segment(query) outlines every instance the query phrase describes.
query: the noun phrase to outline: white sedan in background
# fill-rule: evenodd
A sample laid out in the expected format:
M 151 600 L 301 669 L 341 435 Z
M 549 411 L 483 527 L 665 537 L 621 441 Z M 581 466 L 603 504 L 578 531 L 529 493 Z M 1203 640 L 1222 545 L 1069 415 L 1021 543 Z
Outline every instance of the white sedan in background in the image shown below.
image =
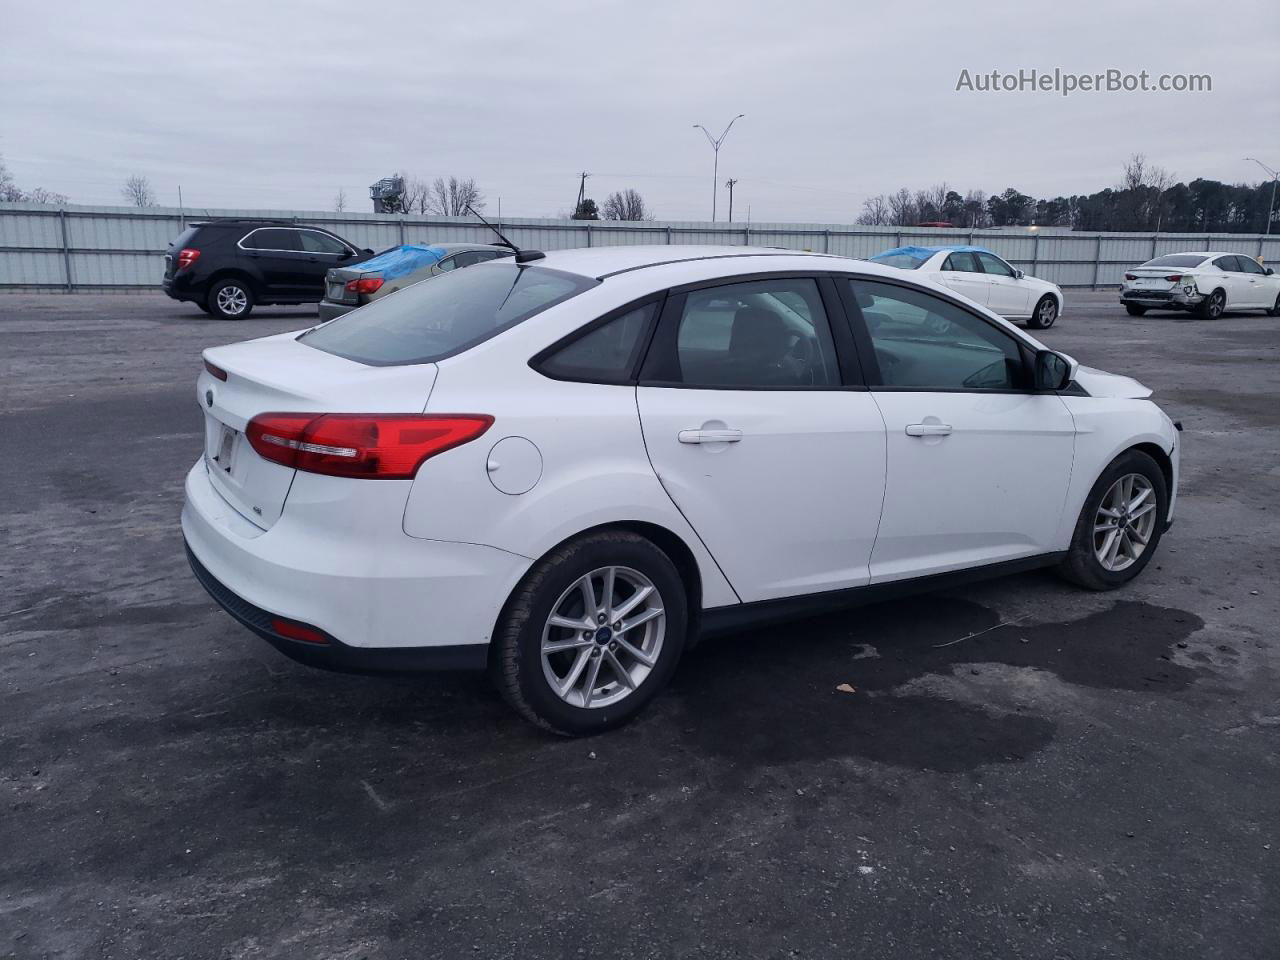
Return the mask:
M 1120 588 L 1147 567 L 1174 512 L 1179 464 L 1178 430 L 1135 380 L 1078 366 L 988 310 L 901 270 L 839 257 L 734 247 L 617 247 L 518 254 L 436 277 L 309 330 L 207 349 L 194 396 L 206 419 L 204 452 L 187 477 L 181 526 L 195 577 L 233 617 L 295 660 L 359 672 L 486 667 L 509 702 L 534 723 L 563 734 L 597 733 L 631 719 L 665 686 L 696 636 L 1033 567 L 1052 566 L 1088 589 Z
M 1027 275 L 987 249 L 975 246 L 950 245 L 946 246 L 908 246 L 891 249 L 870 258 L 870 262 L 916 271 L 920 275 L 938 282 L 1011 321 L 1025 321 L 1029 328 L 1044 329 L 1051 327 L 1061 313 L 1064 300 L 1061 288 L 1054 284 Z
M 1247 255 L 1222 252 L 1189 252 L 1160 256 L 1126 272 L 1120 291 L 1121 302 L 1131 316 L 1141 316 L 1151 309 L 1191 311 L 1206 319 L 1218 319 L 1226 310 L 1264 309 L 1272 316 L 1280 316 L 1280 277 Z

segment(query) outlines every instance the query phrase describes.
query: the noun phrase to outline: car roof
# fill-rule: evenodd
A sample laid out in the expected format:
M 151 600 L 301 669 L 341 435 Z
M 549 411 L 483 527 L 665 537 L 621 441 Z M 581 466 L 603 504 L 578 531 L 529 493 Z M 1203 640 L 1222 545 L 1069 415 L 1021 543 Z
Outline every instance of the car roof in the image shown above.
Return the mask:
M 889 249 L 875 255 L 872 259 L 894 255 L 907 255 L 928 258 L 942 252 L 982 252 L 991 254 L 995 256 L 994 252 L 982 246 L 955 244 L 957 245 L 945 245 L 923 246 L 910 245 Z
M 536 261 L 537 265 L 602 280 L 609 277 L 642 269 L 696 261 L 764 257 L 805 257 L 817 259 L 849 260 L 835 255 L 788 249 L 739 246 L 657 245 L 629 245 L 566 249 L 546 251 L 545 258 Z
M 1177 251 L 1175 252 L 1165 253 L 1150 259 L 1158 259 L 1169 256 L 1196 256 L 1209 258 L 1229 255 L 1246 257 L 1250 259 L 1255 259 L 1255 257 L 1249 254 L 1236 251 Z

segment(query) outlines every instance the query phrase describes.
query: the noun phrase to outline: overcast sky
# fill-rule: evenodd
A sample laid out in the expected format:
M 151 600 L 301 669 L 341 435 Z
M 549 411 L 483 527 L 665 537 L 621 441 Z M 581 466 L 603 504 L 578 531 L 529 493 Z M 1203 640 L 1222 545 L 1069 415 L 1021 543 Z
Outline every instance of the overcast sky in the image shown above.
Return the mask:
M 6 0 L 0 10 L 0 151 L 19 186 L 50 188 L 82 203 L 119 203 L 119 185 L 131 172 L 147 175 L 165 205 L 176 205 L 179 183 L 188 206 L 329 209 L 340 186 L 351 210 L 369 210 L 368 184 L 399 169 L 422 178 L 453 174 L 476 178 L 493 212 L 501 196 L 503 215 L 554 216 L 571 211 L 580 170 L 590 171 L 589 196 L 635 186 L 659 219 L 708 219 L 713 153 L 695 122 L 719 131 L 734 114 L 743 113 L 720 152 L 720 180 L 737 177 L 734 219 L 808 221 L 849 222 L 868 195 L 945 181 L 959 190 L 1016 188 L 1037 196 L 1093 192 L 1118 181 L 1124 160 L 1137 150 L 1179 176 L 1253 182 L 1262 174 L 1246 155 L 1280 167 L 1280 8 L 1273 2 L 1126 4 L 1107 2 L 827 3 L 770 0 L 427 3 L 308 3 L 277 0 L 154 3 L 125 0 L 60 3 Z M 957 93 L 959 73 L 1055 68 L 1082 74 L 1106 69 L 1212 75 L 1210 93 Z

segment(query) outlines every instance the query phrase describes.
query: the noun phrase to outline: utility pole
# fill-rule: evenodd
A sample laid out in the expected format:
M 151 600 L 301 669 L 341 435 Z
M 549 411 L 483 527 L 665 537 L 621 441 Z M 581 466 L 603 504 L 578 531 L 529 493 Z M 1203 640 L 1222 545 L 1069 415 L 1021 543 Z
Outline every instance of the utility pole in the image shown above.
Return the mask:
M 693 124 L 694 128 L 701 129 L 714 150 L 713 172 L 713 197 L 712 222 L 716 222 L 716 203 L 719 185 L 718 180 L 718 152 L 736 119 L 743 118 L 745 114 L 739 114 L 732 119 L 718 138 L 714 138 L 702 124 Z
M 1247 160 L 1251 160 L 1256 163 L 1268 173 L 1272 179 L 1273 186 L 1266 224 L 1264 234 L 1269 235 L 1270 231 L 1271 222 L 1275 206 L 1277 182 L 1280 182 L 1280 173 L 1255 158 L 1243 158 Z
M 733 221 L 733 190 L 738 180 L 730 177 L 726 182 L 725 186 L 728 188 L 729 194 L 729 201 L 728 220 L 731 224 Z
M 580 173 L 580 187 L 574 209 L 575 215 L 580 208 L 585 198 L 585 181 L 591 175 L 585 171 Z

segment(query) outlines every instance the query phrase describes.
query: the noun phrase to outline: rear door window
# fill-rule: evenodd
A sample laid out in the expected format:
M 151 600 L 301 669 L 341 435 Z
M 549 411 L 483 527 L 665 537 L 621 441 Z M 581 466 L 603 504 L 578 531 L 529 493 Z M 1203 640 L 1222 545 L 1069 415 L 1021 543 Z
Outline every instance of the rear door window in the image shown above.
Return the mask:
M 502 263 L 482 271 L 456 270 L 425 283 L 410 285 L 393 296 L 378 299 L 356 311 L 306 332 L 299 339 L 302 343 L 328 353 L 370 365 L 398 365 L 432 362 L 454 355 L 600 283 L 595 279 L 542 267 Z
M 982 269 L 979 264 L 975 253 L 971 251 L 953 252 L 948 258 L 943 269 L 948 271 L 959 272 L 982 273 Z
M 1235 256 L 1224 256 L 1215 260 L 1214 264 L 1224 271 L 1231 272 L 1241 272 L 1240 267 Z

